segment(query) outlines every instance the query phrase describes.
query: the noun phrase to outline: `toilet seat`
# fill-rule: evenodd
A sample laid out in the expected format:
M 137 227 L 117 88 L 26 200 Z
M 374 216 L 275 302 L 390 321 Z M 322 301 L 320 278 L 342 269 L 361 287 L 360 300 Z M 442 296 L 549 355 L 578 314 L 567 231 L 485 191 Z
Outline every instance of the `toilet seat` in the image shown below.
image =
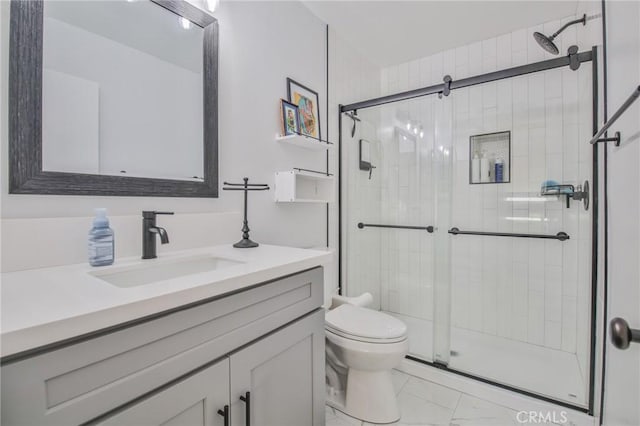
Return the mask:
M 403 322 L 387 314 L 369 309 L 354 306 L 349 304 L 345 304 L 327 312 L 325 318 L 325 323 L 327 331 L 344 338 L 362 342 L 383 344 L 384 343 L 395 343 L 400 342 L 406 339 L 407 327 Z

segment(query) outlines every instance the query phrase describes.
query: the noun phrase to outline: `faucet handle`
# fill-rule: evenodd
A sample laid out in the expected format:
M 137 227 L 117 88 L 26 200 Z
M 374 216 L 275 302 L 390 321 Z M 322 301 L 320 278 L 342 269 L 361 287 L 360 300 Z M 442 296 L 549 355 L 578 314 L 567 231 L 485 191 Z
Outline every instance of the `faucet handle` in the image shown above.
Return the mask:
M 150 211 L 143 211 L 142 213 L 143 217 L 148 219 L 155 218 L 156 215 L 174 215 L 174 212 L 151 211 Z

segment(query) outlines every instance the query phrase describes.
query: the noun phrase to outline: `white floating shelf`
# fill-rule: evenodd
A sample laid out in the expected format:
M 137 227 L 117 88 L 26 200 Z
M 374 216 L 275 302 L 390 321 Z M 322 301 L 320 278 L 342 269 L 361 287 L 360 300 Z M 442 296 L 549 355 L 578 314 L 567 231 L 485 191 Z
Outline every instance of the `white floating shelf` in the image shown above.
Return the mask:
M 292 135 L 284 136 L 276 135 L 276 141 L 311 150 L 315 150 L 319 151 L 333 148 L 333 144 L 322 141 L 315 138 L 302 135 Z
M 293 171 L 275 172 L 275 202 L 321 203 L 334 202 L 335 196 L 335 180 L 333 176 L 329 176 L 301 171 L 293 170 Z

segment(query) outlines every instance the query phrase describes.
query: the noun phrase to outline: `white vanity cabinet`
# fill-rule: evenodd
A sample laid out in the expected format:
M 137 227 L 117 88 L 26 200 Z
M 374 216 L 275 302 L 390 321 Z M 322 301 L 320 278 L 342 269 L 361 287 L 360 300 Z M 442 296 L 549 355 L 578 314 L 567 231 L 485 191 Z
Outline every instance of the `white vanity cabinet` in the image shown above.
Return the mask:
M 166 312 L 90 336 L 87 336 L 2 360 L 2 425 L 68 425 L 91 424 L 132 426 L 145 425 L 225 425 L 225 418 L 217 412 L 229 406 L 228 424 L 236 426 L 324 426 L 324 312 L 320 307 L 323 299 L 322 268 L 318 267 L 269 282 L 257 284 L 241 291 Z
M 324 312 L 320 310 L 230 356 L 232 410 L 231 425 L 236 426 L 262 425 L 283 426 L 324 425 L 324 395 L 325 391 L 324 356 Z M 322 406 L 316 406 L 318 398 Z
M 146 425 L 183 426 L 225 426 L 224 415 L 229 415 L 229 360 L 225 358 L 217 363 L 171 384 L 137 403 L 133 403 L 117 413 L 90 423 L 102 426 Z M 223 415 L 217 414 L 218 410 L 222 411 Z

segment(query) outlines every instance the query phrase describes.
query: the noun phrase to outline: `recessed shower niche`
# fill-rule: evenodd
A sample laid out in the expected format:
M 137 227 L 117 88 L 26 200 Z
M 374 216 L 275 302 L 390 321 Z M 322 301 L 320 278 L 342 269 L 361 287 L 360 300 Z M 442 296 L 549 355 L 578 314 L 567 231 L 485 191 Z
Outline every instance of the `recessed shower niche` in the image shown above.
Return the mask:
M 475 184 L 500 183 L 510 183 L 510 177 L 511 131 L 500 132 L 470 136 L 469 147 L 469 184 Z

